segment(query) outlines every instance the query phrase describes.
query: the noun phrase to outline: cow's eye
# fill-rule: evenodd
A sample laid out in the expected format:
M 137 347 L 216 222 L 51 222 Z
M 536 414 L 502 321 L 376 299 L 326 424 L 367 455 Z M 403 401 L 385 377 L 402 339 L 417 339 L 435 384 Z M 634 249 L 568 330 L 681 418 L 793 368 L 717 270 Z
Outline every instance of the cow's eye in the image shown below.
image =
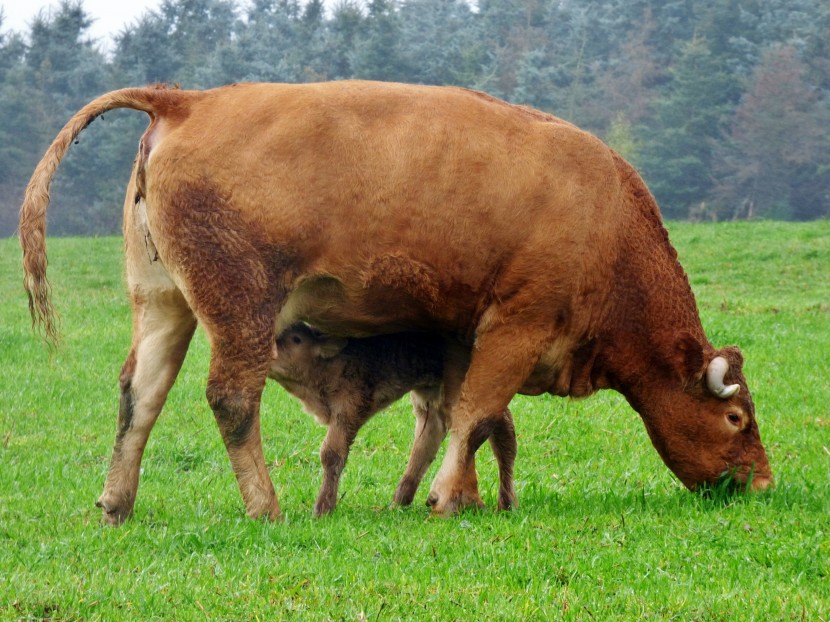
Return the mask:
M 740 414 L 733 412 L 728 412 L 727 417 L 728 421 L 733 425 L 740 428 L 742 421 Z
M 302 339 L 297 335 L 293 335 L 292 338 L 292 343 L 296 345 L 301 345 L 302 343 Z

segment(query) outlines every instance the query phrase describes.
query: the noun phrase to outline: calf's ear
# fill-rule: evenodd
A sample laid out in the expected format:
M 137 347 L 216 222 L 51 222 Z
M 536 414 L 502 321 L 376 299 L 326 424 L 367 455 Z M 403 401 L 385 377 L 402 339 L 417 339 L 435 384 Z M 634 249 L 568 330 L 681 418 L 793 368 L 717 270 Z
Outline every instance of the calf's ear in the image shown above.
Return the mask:
M 347 344 L 347 340 L 343 338 L 330 337 L 326 337 L 316 344 L 316 355 L 324 359 L 329 359 L 338 355 Z
M 705 372 L 706 367 L 703 347 L 699 340 L 689 333 L 683 332 L 677 338 L 673 354 L 673 363 L 675 371 L 682 382 L 694 382 L 700 380 Z

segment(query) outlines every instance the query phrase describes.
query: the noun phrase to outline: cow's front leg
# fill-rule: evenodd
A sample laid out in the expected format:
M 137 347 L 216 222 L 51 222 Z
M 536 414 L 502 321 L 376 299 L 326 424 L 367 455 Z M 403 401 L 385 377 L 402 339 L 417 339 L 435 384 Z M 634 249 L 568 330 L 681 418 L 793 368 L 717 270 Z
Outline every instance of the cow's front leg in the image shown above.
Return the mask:
M 120 524 L 132 514 L 138 487 L 141 460 L 149 436 L 182 364 L 196 324 L 195 318 L 178 289 L 133 292 L 133 343 L 120 377 L 121 394 L 116 436 L 109 469 L 104 489 L 96 504 L 103 512 L 103 522 L 115 525 Z
M 212 349 L 209 377 L 206 395 L 213 412 L 231 462 L 245 506 L 247 515 L 252 518 L 264 517 L 275 521 L 281 517 L 280 507 L 266 466 L 261 442 L 260 421 L 260 401 L 271 358 L 272 338 L 247 341 L 233 338 L 251 332 L 243 330 L 234 333 L 225 332 L 211 335 Z M 267 326 L 261 329 L 270 337 Z
M 478 335 L 469 368 L 462 384 L 459 401 L 453 409 L 449 445 L 441 467 L 432 485 L 428 501 L 436 514 L 451 515 L 466 506 L 478 505 L 478 497 L 470 493 L 475 453 L 483 442 L 495 434 L 498 443 L 505 444 L 505 438 L 513 434 L 512 424 L 508 427 L 504 420 L 509 402 L 522 385 L 536 363 L 547 342 L 547 335 L 541 331 L 537 336 L 531 332 L 532 324 L 514 317 L 512 322 L 493 322 L 491 329 Z M 507 440 L 505 455 L 507 469 L 500 464 L 500 477 L 508 479 L 501 482 L 499 507 L 515 503 L 512 479 L 512 464 L 514 455 Z
M 501 416 L 495 419 L 492 433 L 488 439 L 498 464 L 500 485 L 498 499 L 498 509 L 503 510 L 509 510 L 517 504 L 513 478 L 513 469 L 517 448 L 514 426 L 509 409 L 505 409 Z M 465 507 L 476 507 L 483 508 L 485 505 L 480 496 L 474 454 L 466 467 L 461 486 L 460 506 Z
M 449 445 L 441 467 L 433 482 L 427 501 L 436 514 L 449 516 L 466 507 L 484 507 L 478 491 L 475 464 L 475 452 L 490 435 L 497 424 L 498 414 L 488 415 L 483 410 L 481 415 L 473 425 L 461 426 L 451 429 Z M 512 489 L 512 482 L 500 484 L 505 488 Z M 460 403 L 459 408 L 464 404 Z

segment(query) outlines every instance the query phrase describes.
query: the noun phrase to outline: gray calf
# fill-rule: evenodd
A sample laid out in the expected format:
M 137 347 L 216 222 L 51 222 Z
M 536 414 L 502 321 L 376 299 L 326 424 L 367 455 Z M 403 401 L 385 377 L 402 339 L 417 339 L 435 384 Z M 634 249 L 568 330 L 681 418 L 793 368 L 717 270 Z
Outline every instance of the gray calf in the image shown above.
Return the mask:
M 424 474 L 434 459 L 450 425 L 450 408 L 455 403 L 468 364 L 469 351 L 438 336 L 425 333 L 404 333 L 357 339 L 342 339 L 324 336 L 302 323 L 285 330 L 276 340 L 276 355 L 268 374 L 303 403 L 304 409 L 329 428 L 319 453 L 325 476 L 314 508 L 317 516 L 331 512 L 336 504 L 339 481 L 352 443 L 358 431 L 369 418 L 410 391 L 416 420 L 415 437 L 408 464 L 394 494 L 395 502 L 406 506 L 411 503 Z M 501 420 L 489 433 L 490 442 L 499 465 L 501 482 L 512 482 L 512 465 L 517 449 L 511 414 L 507 410 Z M 475 467 L 474 463 L 465 476 L 463 494 L 470 503 L 483 505 L 478 495 Z M 515 504 L 515 493 L 511 485 L 499 491 L 499 508 L 506 509 Z

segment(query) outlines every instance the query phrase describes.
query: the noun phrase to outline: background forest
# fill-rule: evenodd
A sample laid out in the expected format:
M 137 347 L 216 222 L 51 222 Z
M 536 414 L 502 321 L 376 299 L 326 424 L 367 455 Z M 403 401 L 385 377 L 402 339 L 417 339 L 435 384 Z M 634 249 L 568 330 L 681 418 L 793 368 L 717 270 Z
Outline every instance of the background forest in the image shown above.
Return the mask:
M 88 35 L 91 19 L 80 1 L 64 1 L 54 10 L 33 20 L 28 32 L 10 32 L 0 24 L 0 236 L 13 235 L 25 184 L 47 145 L 72 114 L 94 96 L 119 87 L 165 82 L 196 89 L 249 80 L 299 82 L 356 78 L 467 86 L 549 111 L 598 134 L 639 168 L 669 219 L 767 218 L 801 220 L 830 217 L 830 4 L 822 0 L 482 0 L 471 5 L 463 0 L 341 0 L 327 9 L 322 0 L 165 0 L 159 9 L 124 27 L 107 49 Z M 56 177 L 50 234 L 110 234 L 120 231 L 123 190 L 146 116 L 115 110 L 82 135 Z

